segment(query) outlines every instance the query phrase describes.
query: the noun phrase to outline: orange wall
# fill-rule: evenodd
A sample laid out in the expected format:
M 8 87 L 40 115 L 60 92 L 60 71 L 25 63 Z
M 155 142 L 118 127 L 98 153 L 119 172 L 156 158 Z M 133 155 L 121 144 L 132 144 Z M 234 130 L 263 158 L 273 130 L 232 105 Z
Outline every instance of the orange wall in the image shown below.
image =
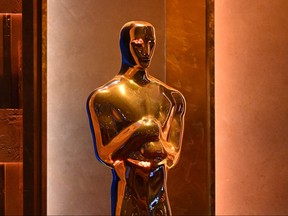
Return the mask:
M 216 202 L 216 214 L 221 215 L 269 215 L 288 215 L 288 209 L 288 122 L 288 18 L 287 14 L 288 8 L 288 0 L 215 0 L 216 12 L 216 52 L 216 69 L 215 73 L 216 89 Z
M 180 159 L 178 164 L 168 172 L 168 189 L 170 202 L 173 215 L 209 215 L 210 209 L 210 165 L 208 133 L 208 123 L 207 86 L 206 61 L 206 17 L 205 13 L 207 0 L 174 0 L 172 1 L 166 1 L 166 78 L 167 84 L 181 91 L 186 100 L 186 105 L 185 126 Z

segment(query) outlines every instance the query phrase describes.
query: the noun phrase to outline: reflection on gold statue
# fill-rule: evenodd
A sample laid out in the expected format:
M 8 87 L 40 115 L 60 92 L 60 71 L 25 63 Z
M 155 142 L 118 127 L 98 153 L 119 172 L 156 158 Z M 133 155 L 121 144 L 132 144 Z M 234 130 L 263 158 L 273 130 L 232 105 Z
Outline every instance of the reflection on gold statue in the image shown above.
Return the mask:
M 90 123 L 95 146 L 95 152 L 98 160 L 112 168 L 113 173 L 112 194 L 112 215 L 171 215 L 171 211 L 168 198 L 166 182 L 167 178 L 167 170 L 175 165 L 179 158 L 184 128 L 185 100 L 181 93 L 149 75 L 147 70 L 155 47 L 156 40 L 154 27 L 149 23 L 141 21 L 125 23 L 122 28 L 120 36 L 120 44 L 122 55 L 122 65 L 119 73 L 109 82 L 93 91 L 88 99 L 87 106 Z

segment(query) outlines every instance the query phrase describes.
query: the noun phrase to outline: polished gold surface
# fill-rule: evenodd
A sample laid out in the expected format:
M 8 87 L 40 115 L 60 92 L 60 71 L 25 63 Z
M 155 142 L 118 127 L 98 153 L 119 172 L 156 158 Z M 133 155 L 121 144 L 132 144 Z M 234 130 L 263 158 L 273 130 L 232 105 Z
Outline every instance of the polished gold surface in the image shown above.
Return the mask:
M 113 169 L 115 176 L 112 188 L 112 210 L 112 214 L 121 215 L 172 215 L 167 194 L 166 182 L 167 178 L 167 170 L 175 165 L 179 159 L 183 135 L 185 108 L 185 100 L 181 93 L 165 84 L 148 74 L 148 69 L 155 46 L 156 41 L 154 28 L 150 23 L 139 21 L 126 23 L 123 27 L 120 36 L 120 44 L 122 55 L 122 65 L 119 73 L 110 81 L 101 87 L 96 89 L 89 97 L 87 106 L 90 119 L 92 133 L 94 140 L 96 156 L 99 160 Z

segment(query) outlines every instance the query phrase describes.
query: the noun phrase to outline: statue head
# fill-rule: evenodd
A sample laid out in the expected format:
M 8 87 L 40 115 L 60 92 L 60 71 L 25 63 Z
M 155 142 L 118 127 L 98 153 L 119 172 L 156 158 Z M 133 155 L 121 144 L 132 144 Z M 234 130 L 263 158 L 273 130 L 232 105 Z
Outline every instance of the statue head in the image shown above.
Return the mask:
M 120 45 L 122 56 L 122 64 L 127 65 L 130 67 L 136 67 L 141 69 L 145 69 L 149 67 L 151 58 L 153 54 L 156 41 L 155 30 L 153 26 L 150 23 L 142 21 L 132 21 L 125 24 L 122 28 L 120 34 Z

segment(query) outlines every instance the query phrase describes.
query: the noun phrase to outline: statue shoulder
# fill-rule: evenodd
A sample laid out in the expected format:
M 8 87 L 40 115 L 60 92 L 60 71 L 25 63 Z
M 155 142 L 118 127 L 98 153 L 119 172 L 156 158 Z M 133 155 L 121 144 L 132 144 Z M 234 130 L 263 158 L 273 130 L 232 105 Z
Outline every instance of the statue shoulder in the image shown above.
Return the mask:
M 154 77 L 149 78 L 156 84 L 160 86 L 165 93 L 165 94 L 170 95 L 174 98 L 175 101 L 175 98 L 177 102 L 183 104 L 185 107 L 186 103 L 185 98 L 183 94 L 178 90 L 170 86 Z
M 116 75 L 116 77 L 105 84 L 93 90 L 89 96 L 87 102 L 90 103 L 100 102 L 103 97 L 107 98 L 107 97 L 111 91 L 120 81 L 120 80 Z

